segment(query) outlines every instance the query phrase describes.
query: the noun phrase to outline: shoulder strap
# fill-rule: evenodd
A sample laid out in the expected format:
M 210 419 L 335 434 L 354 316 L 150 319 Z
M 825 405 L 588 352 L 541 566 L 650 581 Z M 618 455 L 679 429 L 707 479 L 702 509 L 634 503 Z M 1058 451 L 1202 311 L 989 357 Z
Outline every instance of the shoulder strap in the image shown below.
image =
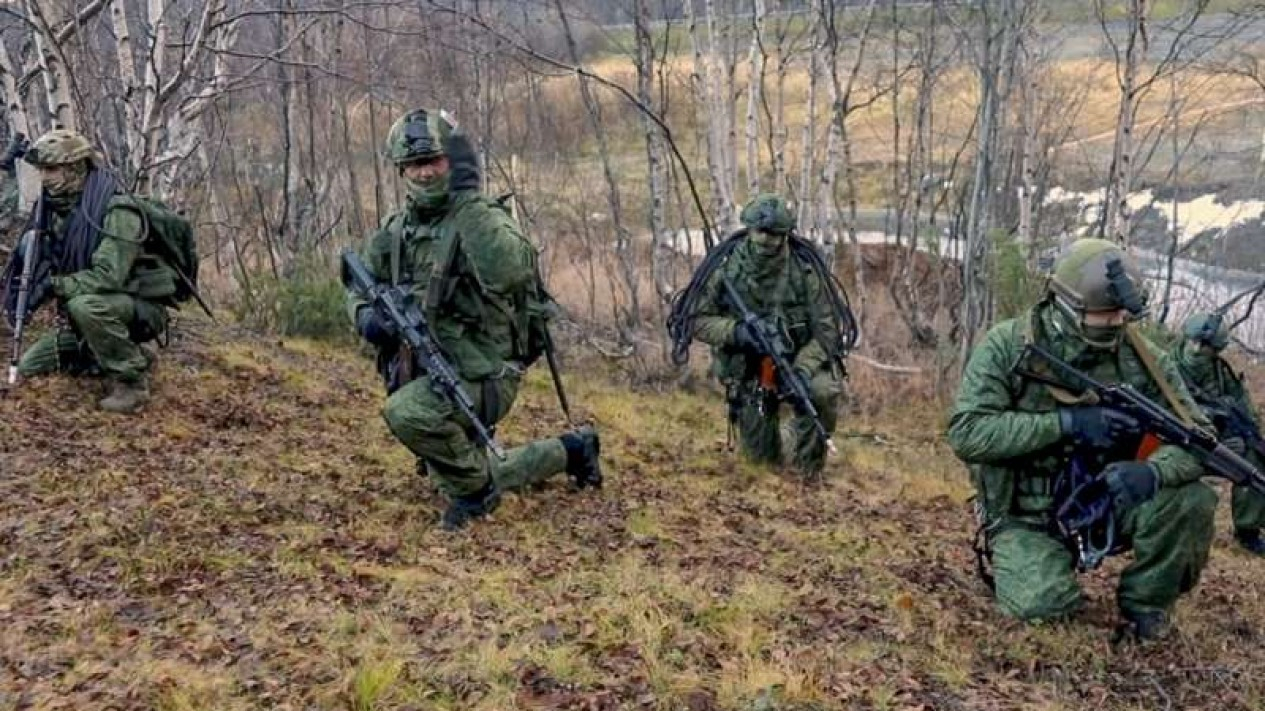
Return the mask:
M 389 251 L 391 286 L 398 286 L 401 281 L 401 268 L 404 228 L 402 223 L 395 229 L 395 217 L 388 220 L 388 229 L 391 240 Z M 401 218 L 400 222 L 405 222 Z
M 1148 344 L 1133 324 L 1126 324 L 1124 328 L 1126 338 L 1173 411 L 1188 427 L 1194 424 L 1194 419 L 1185 402 L 1178 395 L 1175 389 L 1160 367 Z

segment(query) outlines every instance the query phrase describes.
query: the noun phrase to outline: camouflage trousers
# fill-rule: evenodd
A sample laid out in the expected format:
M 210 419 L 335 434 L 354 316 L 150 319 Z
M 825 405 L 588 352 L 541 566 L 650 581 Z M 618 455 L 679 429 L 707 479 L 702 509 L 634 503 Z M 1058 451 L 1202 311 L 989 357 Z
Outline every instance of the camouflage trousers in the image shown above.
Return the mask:
M 167 316 L 163 306 L 122 294 L 93 294 L 72 298 L 64 304 L 71 328 L 63 328 L 44 334 L 24 352 L 19 365 L 19 373 L 26 377 L 61 371 L 75 374 L 98 368 L 103 374 L 127 382 L 136 382 L 146 374 L 151 365 L 150 357 L 141 350 L 138 344 L 153 339 L 165 328 Z
M 1117 604 L 1122 611 L 1137 613 L 1169 610 L 1180 595 L 1194 588 L 1207 561 L 1214 532 L 1215 493 L 1208 485 L 1198 482 L 1162 489 L 1154 499 L 1130 511 L 1117 524 L 1117 535 L 1131 542 L 1135 559 L 1122 573 L 1117 588 Z M 1056 619 L 1070 614 L 1083 607 L 1083 595 L 1076 579 L 1074 555 L 1064 543 L 1036 525 L 1006 520 L 991 536 L 997 604 L 1005 614 L 1025 620 Z
M 784 426 L 780 422 L 780 403 L 760 387 L 758 381 L 742 381 L 730 387 L 734 400 L 729 406 L 736 409 L 737 429 L 742 453 L 749 461 L 775 466 L 789 466 L 798 473 L 807 476 L 818 475 L 824 468 L 826 452 L 825 445 L 817 435 L 811 417 L 793 414 Z M 836 426 L 842 386 L 840 379 L 828 370 L 822 370 L 810 380 L 810 396 L 827 432 L 832 434 Z
M 556 438 L 540 440 L 507 450 L 505 461 L 499 460 L 474 441 L 470 423 L 432 383 L 426 376 L 410 381 L 388 398 L 383 415 L 392 433 L 417 457 L 422 460 L 441 492 L 449 497 L 470 495 L 479 491 L 492 479 L 502 491 L 519 490 L 564 471 L 568 460 L 561 440 Z M 520 385 L 521 373 L 507 368 L 501 377 L 484 382 L 461 382 L 475 404 L 475 410 L 489 427 L 500 421 L 511 409 Z
M 1265 528 L 1265 496 L 1247 487 L 1241 486 L 1234 486 L 1232 490 L 1231 505 L 1233 517 L 1233 523 L 1236 530 L 1259 530 Z

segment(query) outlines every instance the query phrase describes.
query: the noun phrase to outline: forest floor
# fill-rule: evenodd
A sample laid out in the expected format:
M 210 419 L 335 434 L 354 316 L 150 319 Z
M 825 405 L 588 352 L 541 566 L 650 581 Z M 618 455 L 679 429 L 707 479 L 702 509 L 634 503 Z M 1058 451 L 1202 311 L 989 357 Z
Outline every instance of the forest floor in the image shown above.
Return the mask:
M 1025 626 L 998 616 L 974 572 L 966 474 L 942 440 L 940 408 L 912 401 L 845 419 L 825 485 L 811 486 L 742 465 L 726 450 L 722 403 L 714 393 L 632 391 L 607 367 L 569 376 L 572 399 L 602 430 L 607 484 L 601 491 L 573 492 L 564 478 L 522 496 L 510 495 L 493 517 L 455 535 L 435 528 L 441 503 L 377 415 L 382 399 L 369 362 L 352 349 L 251 336 L 230 328 L 193 325 L 162 353 L 152 406 L 135 419 L 96 412 L 97 383 L 57 378 L 30 381 L 0 396 L 0 709 L 158 709 L 167 711 L 273 709 L 735 709 L 1259 709 L 1265 706 L 1265 601 L 1257 594 L 1265 566 L 1231 547 L 1223 508 L 1212 558 L 1199 587 L 1177 607 L 1180 632 L 1167 646 L 1112 647 L 1113 581 L 1124 559 L 1084 578 L 1091 604 L 1081 617 L 1063 625 Z M 510 444 L 564 429 L 543 369 L 536 369 L 500 435 Z

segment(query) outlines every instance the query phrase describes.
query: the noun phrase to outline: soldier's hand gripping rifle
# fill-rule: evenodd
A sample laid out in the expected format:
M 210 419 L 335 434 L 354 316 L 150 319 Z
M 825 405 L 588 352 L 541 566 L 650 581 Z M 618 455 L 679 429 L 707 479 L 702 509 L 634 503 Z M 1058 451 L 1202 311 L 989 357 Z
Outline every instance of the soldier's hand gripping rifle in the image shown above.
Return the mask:
M 1242 439 L 1248 450 L 1265 460 L 1265 441 L 1258 426 L 1249 414 L 1229 397 L 1213 398 L 1202 398 L 1196 394 L 1196 401 L 1212 420 L 1216 429 L 1227 437 L 1238 437 Z
M 18 365 L 21 355 L 25 326 L 32 312 L 43 304 L 32 302 L 32 292 L 35 285 L 35 275 L 41 261 L 45 258 L 42 241 L 47 228 L 48 215 L 41 198 L 34 207 L 34 221 L 31 228 L 22 235 L 14 255 L 15 260 L 19 255 L 22 260 L 22 268 L 18 278 L 17 294 L 14 307 L 10 315 L 13 324 L 11 346 L 7 381 L 11 386 L 17 382 L 18 372 Z M 41 265 L 47 270 L 51 265 Z
M 350 249 L 342 253 L 342 281 L 345 286 L 355 292 L 388 321 L 394 325 L 402 340 L 411 348 L 413 356 L 429 378 L 434 388 L 454 405 L 471 424 L 478 442 L 489 449 L 499 460 L 506 460 L 506 454 L 476 412 L 474 403 L 462 386 L 456 373 L 439 349 L 424 315 L 407 287 L 385 285 L 377 282 L 357 254 Z
M 1265 476 L 1248 461 L 1220 443 L 1212 431 L 1193 424 L 1187 424 L 1181 419 L 1127 384 L 1103 384 L 1038 345 L 1029 344 L 1021 357 L 1021 363 L 1043 362 L 1048 368 L 1052 376 L 1043 375 L 1026 367 L 1021 373 L 1037 381 L 1071 390 L 1075 393 L 1092 396 L 1087 404 L 1094 404 L 1115 409 L 1138 420 L 1143 434 L 1152 435 L 1163 443 L 1175 445 L 1187 450 L 1199 459 L 1210 474 L 1251 488 L 1265 495 Z
M 722 275 L 721 279 L 726 298 L 738 312 L 741 323 L 754 337 L 763 357 L 771 361 L 773 382 L 776 386 L 779 396 L 788 401 L 798 413 L 811 419 L 816 434 L 831 454 L 837 453 L 834 443 L 823 425 L 819 414 L 812 401 L 808 384 L 802 376 L 796 372 L 788 358 L 788 353 L 784 344 L 764 328 L 758 316 L 749 309 L 728 277 Z M 762 373 L 762 381 L 768 374 Z

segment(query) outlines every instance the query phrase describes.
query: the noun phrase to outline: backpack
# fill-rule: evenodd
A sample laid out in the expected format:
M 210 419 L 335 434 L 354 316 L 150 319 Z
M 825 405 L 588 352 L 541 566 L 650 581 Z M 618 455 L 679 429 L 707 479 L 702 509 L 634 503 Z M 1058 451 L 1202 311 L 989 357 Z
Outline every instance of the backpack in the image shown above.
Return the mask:
M 127 196 L 125 204 L 135 209 L 142 215 L 148 229 L 145 246 L 177 272 L 176 291 L 172 298 L 175 303 L 183 303 L 193 297 L 197 286 L 199 257 L 191 222 L 159 200 L 151 197 Z

